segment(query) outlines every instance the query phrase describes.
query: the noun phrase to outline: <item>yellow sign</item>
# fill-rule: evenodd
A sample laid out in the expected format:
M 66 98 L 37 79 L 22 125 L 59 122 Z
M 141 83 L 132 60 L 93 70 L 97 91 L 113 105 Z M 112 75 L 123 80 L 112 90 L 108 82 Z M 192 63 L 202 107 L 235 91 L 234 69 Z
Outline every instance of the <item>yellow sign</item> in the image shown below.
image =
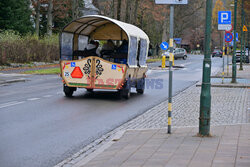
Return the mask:
M 244 24 L 243 29 L 243 31 L 246 32 L 249 30 L 247 28 Z

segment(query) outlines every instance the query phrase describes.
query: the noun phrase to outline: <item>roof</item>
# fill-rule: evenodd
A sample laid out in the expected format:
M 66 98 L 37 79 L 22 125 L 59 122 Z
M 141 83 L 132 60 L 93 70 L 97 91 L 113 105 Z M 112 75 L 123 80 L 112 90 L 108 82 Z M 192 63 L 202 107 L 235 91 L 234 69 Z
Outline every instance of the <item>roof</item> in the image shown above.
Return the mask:
M 96 40 L 106 40 L 110 39 L 115 40 L 119 40 L 128 39 L 128 37 L 133 36 L 139 38 L 146 39 L 149 44 L 149 39 L 146 33 L 139 28 L 133 25 L 126 23 L 107 17 L 99 15 L 87 15 L 72 21 L 72 22 L 67 25 L 63 28 L 62 32 L 66 32 L 71 33 L 84 35 Z

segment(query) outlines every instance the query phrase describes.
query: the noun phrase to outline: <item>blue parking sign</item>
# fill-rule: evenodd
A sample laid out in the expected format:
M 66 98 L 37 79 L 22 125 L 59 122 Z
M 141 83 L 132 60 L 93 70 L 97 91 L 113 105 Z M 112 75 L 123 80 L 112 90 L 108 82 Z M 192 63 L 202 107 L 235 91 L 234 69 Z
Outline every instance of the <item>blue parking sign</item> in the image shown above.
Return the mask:
M 218 14 L 218 24 L 231 24 L 231 11 L 219 11 Z

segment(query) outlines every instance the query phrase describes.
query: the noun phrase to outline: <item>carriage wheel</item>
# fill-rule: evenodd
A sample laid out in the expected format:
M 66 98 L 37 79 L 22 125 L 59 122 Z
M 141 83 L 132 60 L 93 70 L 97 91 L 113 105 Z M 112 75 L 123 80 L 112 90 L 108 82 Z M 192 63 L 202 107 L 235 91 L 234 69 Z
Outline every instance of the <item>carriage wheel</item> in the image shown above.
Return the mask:
M 145 85 L 145 78 L 142 78 L 137 85 L 137 86 L 136 90 L 138 94 L 143 94 L 144 93 Z
M 76 89 L 76 88 L 69 87 L 65 85 L 64 84 L 64 89 L 63 89 L 66 97 L 72 97 L 73 93 Z

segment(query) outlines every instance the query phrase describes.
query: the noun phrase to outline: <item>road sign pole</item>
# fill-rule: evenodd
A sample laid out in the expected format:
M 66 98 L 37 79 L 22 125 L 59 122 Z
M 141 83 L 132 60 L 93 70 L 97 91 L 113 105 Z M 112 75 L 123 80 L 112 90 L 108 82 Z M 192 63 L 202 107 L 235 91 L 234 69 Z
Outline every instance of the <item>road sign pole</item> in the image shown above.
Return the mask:
M 199 134 L 202 136 L 208 136 L 210 133 L 210 121 L 211 101 L 211 86 L 210 82 L 211 68 L 211 50 L 210 46 L 211 40 L 211 29 L 212 9 L 212 0 L 206 0 L 206 18 L 205 37 L 205 53 L 203 63 L 203 70 L 202 83 L 200 99 L 200 109 L 199 128 Z
M 243 42 L 244 40 L 243 50 L 244 62 L 246 62 L 246 53 L 245 55 L 246 52 L 246 48 L 245 50 L 246 46 L 245 41 L 246 41 L 245 32 L 243 34 Z
M 233 49 L 234 47 L 233 51 L 232 64 L 232 81 L 230 82 L 235 83 L 236 83 L 236 36 L 237 20 L 237 0 L 234 0 L 234 37 L 233 46 L 234 44 Z
M 228 45 L 230 44 L 227 44 L 227 76 L 229 76 L 229 48 Z
M 245 43 L 246 39 L 245 35 L 245 31 L 244 30 L 243 34 L 244 48 L 243 46 L 244 52 L 243 50 L 244 55 L 243 53 L 244 57 L 244 62 L 246 62 L 246 58 L 245 49 L 246 48 L 245 45 L 246 47 Z M 243 14 L 244 22 L 243 22 L 245 26 L 245 17 L 244 6 L 243 8 Z M 244 3 L 244 2 L 245 1 L 241 2 Z
M 172 66 L 174 57 L 173 52 L 174 48 L 173 47 L 173 42 L 174 20 L 174 5 L 170 5 L 170 47 L 169 64 L 169 90 L 168 107 L 168 133 L 171 134 L 171 130 L 172 114 L 172 83 L 173 73 Z
M 224 82 L 224 64 L 225 50 L 225 31 L 223 31 L 223 53 L 222 60 L 223 58 L 222 62 L 223 60 L 222 67 L 222 85 Z
M 244 23 L 243 25 L 244 21 L 244 0 L 242 0 L 241 9 L 241 49 L 240 62 L 240 66 L 239 70 L 243 70 L 243 69 L 242 60 L 243 62 L 242 57 L 242 53 L 243 39 L 243 27 Z
M 173 42 L 174 26 L 174 5 L 170 5 L 170 44 L 169 42 L 170 46 L 169 63 L 169 89 L 168 106 L 168 133 L 171 134 L 171 130 L 172 114 L 172 80 L 173 76 L 172 65 L 174 57 L 173 52 L 174 48 L 173 47 Z

